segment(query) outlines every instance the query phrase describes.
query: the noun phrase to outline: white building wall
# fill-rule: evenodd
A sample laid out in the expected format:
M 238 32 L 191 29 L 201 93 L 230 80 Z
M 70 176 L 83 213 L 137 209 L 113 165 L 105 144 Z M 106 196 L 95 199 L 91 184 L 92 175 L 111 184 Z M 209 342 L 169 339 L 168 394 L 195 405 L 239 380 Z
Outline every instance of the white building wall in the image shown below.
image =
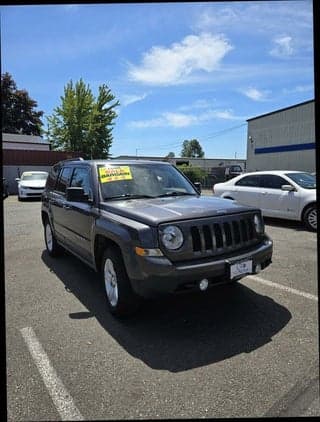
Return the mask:
M 315 126 L 314 101 L 310 101 L 290 108 L 248 120 L 247 157 L 247 171 L 264 170 L 278 170 L 282 169 L 289 170 L 315 171 L 315 146 L 309 145 L 315 143 Z M 284 149 L 289 147 L 293 149 L 298 148 L 298 150 L 285 151 Z M 262 148 L 267 148 L 264 152 L 260 154 Z

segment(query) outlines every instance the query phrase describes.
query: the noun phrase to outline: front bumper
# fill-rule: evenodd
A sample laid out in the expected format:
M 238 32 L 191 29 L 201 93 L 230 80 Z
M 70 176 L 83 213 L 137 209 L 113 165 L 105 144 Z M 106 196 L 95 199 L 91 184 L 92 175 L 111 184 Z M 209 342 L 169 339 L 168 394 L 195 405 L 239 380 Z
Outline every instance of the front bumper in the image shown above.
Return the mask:
M 132 283 L 132 286 L 136 293 L 144 297 L 152 297 L 166 293 L 172 293 L 180 290 L 189 289 L 197 289 L 200 281 L 204 278 L 209 279 L 209 286 L 217 284 L 230 282 L 229 268 L 231 264 L 240 260 L 252 259 L 253 267 L 253 273 L 255 273 L 257 264 L 260 264 L 262 270 L 271 263 L 273 248 L 273 244 L 271 239 L 266 236 L 264 241 L 258 245 L 253 247 L 245 252 L 238 251 L 225 257 L 213 257 L 209 259 L 195 260 L 188 263 L 173 263 L 164 257 L 144 257 L 136 256 L 137 263 L 133 275 L 128 272 Z M 248 274 L 238 277 L 242 278 Z
M 19 198 L 27 198 L 36 197 L 41 198 L 44 188 L 31 188 L 26 187 L 22 188 L 19 188 L 18 190 L 18 194 Z

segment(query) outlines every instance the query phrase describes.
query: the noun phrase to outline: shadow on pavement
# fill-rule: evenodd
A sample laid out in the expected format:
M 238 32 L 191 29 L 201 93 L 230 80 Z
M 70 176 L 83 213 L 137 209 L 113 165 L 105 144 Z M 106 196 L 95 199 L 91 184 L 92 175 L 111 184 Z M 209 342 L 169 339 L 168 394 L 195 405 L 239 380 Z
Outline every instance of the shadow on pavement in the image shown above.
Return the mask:
M 264 219 L 265 224 L 270 226 L 277 227 L 287 228 L 292 229 L 298 231 L 304 231 L 308 232 L 309 231 L 304 225 L 301 221 L 283 219 L 268 217 L 263 217 Z
M 44 263 L 63 283 L 67 291 L 74 295 L 89 311 L 70 314 L 70 318 L 82 320 L 86 318 L 95 317 L 106 331 L 131 355 L 142 361 L 151 368 L 179 372 L 221 361 L 242 353 L 248 353 L 268 343 L 291 319 L 291 314 L 287 309 L 270 298 L 259 294 L 241 284 L 218 286 L 205 293 L 201 292 L 182 294 L 146 301 L 138 313 L 126 320 L 117 320 L 108 312 L 102 282 L 97 274 L 76 258 L 68 254 L 54 259 L 44 250 L 41 257 Z

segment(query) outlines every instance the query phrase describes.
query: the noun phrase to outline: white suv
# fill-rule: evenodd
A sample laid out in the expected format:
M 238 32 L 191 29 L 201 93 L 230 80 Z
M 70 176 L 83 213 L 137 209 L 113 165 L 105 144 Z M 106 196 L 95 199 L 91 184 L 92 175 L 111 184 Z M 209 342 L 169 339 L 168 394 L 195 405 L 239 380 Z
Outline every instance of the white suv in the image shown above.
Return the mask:
M 317 231 L 317 225 L 316 184 L 316 177 L 310 173 L 298 171 L 282 171 L 264 171 L 248 173 L 243 174 L 223 183 L 215 184 L 213 188 L 213 194 L 228 199 L 232 199 L 246 205 L 251 205 L 260 208 L 264 216 L 270 217 L 283 218 L 293 220 L 302 220 L 309 230 Z

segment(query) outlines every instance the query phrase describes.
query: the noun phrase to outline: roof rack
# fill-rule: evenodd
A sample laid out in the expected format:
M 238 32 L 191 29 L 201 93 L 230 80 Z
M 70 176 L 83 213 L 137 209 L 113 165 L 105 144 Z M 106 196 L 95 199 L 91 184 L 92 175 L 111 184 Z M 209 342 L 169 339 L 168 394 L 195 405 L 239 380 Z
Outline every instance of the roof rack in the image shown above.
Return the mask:
M 69 158 L 61 161 L 81 161 L 85 160 L 81 157 L 73 157 L 75 158 Z

